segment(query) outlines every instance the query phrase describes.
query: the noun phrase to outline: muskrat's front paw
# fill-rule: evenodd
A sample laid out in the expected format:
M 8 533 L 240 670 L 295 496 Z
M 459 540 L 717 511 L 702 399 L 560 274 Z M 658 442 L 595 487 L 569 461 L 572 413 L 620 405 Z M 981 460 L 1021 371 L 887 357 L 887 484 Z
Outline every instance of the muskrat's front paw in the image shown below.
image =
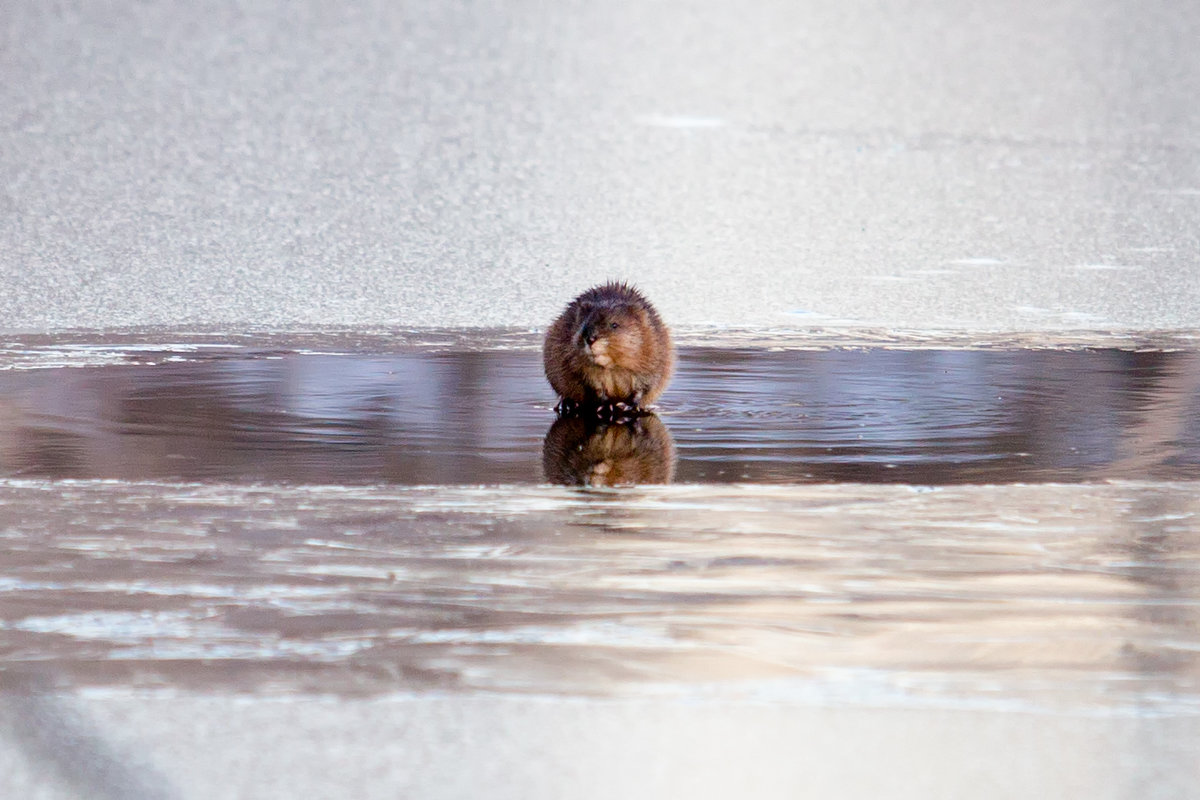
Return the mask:
M 596 415 L 599 420 L 608 423 L 621 424 L 629 422 L 637 418 L 641 411 L 637 405 L 623 401 L 611 401 L 599 405 L 596 409 Z

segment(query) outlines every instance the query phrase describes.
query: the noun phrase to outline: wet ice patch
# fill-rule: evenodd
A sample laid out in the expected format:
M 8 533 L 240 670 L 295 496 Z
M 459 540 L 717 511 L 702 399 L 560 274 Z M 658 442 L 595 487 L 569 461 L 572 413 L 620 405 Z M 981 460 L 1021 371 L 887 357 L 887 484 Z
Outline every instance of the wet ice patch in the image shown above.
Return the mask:
M 81 639 L 92 639 L 119 642 L 140 641 L 147 638 L 185 638 L 196 633 L 197 616 L 192 612 L 112 611 L 93 611 L 84 613 L 49 616 L 35 616 L 0 624 L 7 629 L 41 633 L 54 633 Z
M 726 126 L 727 122 L 723 118 L 707 116 L 679 115 L 649 114 L 636 117 L 636 122 L 641 125 L 653 127 L 681 129 L 712 129 Z
M 1101 316 L 1088 312 L 1046 308 L 1034 306 L 1016 306 L 1012 309 L 1019 314 L 1031 317 L 1037 317 L 1044 321 L 1052 320 L 1062 324 L 1079 327 L 1104 324 L 1105 320 Z
M 784 316 L 791 318 L 798 318 L 807 324 L 827 326 L 843 326 L 855 324 L 856 320 L 806 309 L 794 309 L 786 311 Z
M 1008 262 L 992 257 L 965 257 L 951 260 L 947 263 L 966 266 L 989 266 L 1002 265 Z

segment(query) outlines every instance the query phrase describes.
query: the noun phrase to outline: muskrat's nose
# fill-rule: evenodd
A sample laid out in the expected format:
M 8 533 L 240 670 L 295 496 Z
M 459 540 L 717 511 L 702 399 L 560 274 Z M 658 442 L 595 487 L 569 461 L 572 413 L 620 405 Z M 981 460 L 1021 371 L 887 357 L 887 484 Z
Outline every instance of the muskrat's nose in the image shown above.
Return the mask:
M 581 332 L 581 338 L 589 345 L 593 344 L 597 339 L 598 337 L 595 326 L 590 323 L 583 325 Z

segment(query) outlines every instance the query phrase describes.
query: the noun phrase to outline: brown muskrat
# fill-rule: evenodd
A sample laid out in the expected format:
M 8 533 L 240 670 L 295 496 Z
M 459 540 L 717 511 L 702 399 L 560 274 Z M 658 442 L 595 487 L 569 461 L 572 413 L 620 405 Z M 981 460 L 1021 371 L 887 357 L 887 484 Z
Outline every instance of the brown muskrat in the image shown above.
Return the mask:
M 546 378 L 561 398 L 559 410 L 565 412 L 580 408 L 603 408 L 640 411 L 664 391 L 673 370 L 674 354 L 669 333 L 653 306 L 640 292 L 625 283 L 610 282 L 590 289 L 573 300 L 546 333 L 543 355 Z

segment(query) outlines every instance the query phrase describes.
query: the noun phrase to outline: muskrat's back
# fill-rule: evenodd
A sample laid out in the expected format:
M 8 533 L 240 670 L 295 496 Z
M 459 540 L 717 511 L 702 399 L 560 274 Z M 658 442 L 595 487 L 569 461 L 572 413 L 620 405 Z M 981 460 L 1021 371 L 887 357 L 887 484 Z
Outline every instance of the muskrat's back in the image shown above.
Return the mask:
M 665 389 L 673 371 L 674 354 L 669 332 L 652 305 L 640 292 L 624 283 L 608 283 L 588 290 L 573 300 L 547 331 L 543 353 L 546 376 L 553 388 L 564 400 L 583 405 L 624 403 L 640 408 L 654 401 Z

